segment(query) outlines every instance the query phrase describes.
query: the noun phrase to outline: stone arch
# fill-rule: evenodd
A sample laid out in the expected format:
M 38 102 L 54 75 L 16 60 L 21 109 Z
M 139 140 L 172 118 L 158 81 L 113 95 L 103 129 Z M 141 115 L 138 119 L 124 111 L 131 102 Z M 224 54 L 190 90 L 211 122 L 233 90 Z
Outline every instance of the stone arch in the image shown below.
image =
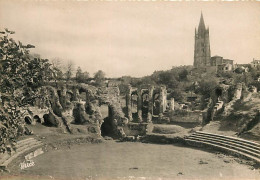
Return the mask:
M 137 114 L 138 110 L 137 105 L 138 107 L 137 103 L 138 105 L 138 96 L 137 91 L 133 91 L 131 94 L 131 102 L 130 100 L 131 104 L 131 111 L 133 119 L 137 119 Z
M 153 100 L 152 98 L 153 102 L 153 115 L 159 115 L 160 113 L 160 93 L 159 92 L 155 92 L 153 95 Z
M 59 99 L 62 95 L 62 94 L 61 90 L 58 89 L 57 92 Z
M 80 87 L 78 90 L 79 90 L 79 93 L 81 93 L 85 92 L 85 94 L 87 90 L 83 88 Z
M 142 90 L 141 94 L 142 104 L 141 111 L 142 109 L 142 118 L 146 118 L 148 117 L 149 107 L 149 91 L 147 90 Z
M 37 115 L 36 115 L 33 117 L 35 122 L 42 123 L 41 118 Z
M 86 89 L 80 87 L 78 90 L 80 99 L 84 101 L 88 100 L 87 99 L 87 93 L 88 93 Z
M 82 102 L 77 102 L 79 103 L 76 103 L 73 110 L 72 109 L 72 113 L 74 118 L 74 123 L 77 124 L 82 124 L 89 123 L 90 121 L 89 114 L 86 113 L 86 108 Z
M 221 88 L 219 87 L 218 86 L 215 90 L 215 94 L 217 97 L 217 98 L 222 96 L 223 92 Z
M 42 123 L 46 126 L 50 126 L 49 127 L 53 126 L 53 125 L 50 120 L 50 115 L 48 114 L 44 114 L 43 116 L 44 122 Z
M 28 124 L 32 124 L 32 118 L 29 116 L 25 116 L 24 119 L 27 125 Z
M 113 120 L 111 114 L 111 109 L 108 104 L 102 104 L 100 107 L 100 111 L 102 115 L 103 119 L 103 123 L 102 123 L 100 128 L 101 130 L 101 136 L 111 136 L 109 137 L 113 136 L 113 122 L 112 122 Z
M 70 102 L 73 101 L 73 93 L 69 91 L 66 92 L 66 97 Z

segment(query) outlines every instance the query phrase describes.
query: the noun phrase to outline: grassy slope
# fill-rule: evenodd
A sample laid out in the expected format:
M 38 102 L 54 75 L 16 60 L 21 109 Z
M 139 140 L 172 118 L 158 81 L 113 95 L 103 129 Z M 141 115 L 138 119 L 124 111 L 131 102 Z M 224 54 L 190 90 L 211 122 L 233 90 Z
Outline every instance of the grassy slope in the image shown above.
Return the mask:
M 203 129 L 206 131 L 214 131 L 214 133 L 218 133 L 230 135 L 235 134 L 241 133 L 241 135 L 245 137 L 244 135 L 247 134 L 247 138 L 252 139 L 260 139 L 260 128 L 259 117 L 255 117 L 260 109 L 260 93 L 254 93 L 252 94 L 248 94 L 248 96 L 236 102 L 231 110 L 230 115 L 226 116 L 220 116 L 216 117 L 215 121 L 211 122 L 205 127 Z M 254 126 L 250 126 L 250 123 L 254 124 L 252 125 Z

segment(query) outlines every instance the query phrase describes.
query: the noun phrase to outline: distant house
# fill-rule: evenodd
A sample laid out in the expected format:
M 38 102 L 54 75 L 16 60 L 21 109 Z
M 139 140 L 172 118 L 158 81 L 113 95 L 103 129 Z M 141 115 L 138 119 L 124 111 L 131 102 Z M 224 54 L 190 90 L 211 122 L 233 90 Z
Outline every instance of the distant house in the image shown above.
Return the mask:
M 227 59 L 223 59 L 223 64 L 231 64 L 233 67 L 233 64 L 234 60 Z
M 253 59 L 253 60 L 250 64 L 252 68 L 255 68 L 260 67 L 260 60 Z
M 107 80 L 106 84 L 107 82 L 107 87 L 114 87 L 118 86 L 121 82 L 120 80 Z
M 211 66 L 216 66 L 225 64 L 229 64 L 233 65 L 234 60 L 227 59 L 223 59 L 223 57 L 219 56 L 213 56 L 213 58 L 212 56 L 210 60 L 211 62 Z
M 211 56 L 210 63 L 211 61 L 211 66 L 216 67 L 216 70 L 218 73 L 223 72 L 231 71 L 235 68 L 233 68 L 233 64 L 234 60 L 227 59 L 223 59 L 223 57 L 219 56 L 213 56 L 212 58 Z
M 219 56 L 214 56 L 212 57 L 211 58 L 211 66 L 217 66 L 223 64 L 223 57 Z
M 233 65 L 231 64 L 220 64 L 222 65 L 218 65 L 217 68 L 217 72 L 219 73 L 231 71 L 233 70 Z

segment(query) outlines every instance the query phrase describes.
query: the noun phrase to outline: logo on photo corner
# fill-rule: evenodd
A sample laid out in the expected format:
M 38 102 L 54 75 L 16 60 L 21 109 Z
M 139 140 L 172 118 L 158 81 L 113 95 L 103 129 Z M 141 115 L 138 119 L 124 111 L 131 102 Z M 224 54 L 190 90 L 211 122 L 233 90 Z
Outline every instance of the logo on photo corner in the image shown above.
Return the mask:
M 20 163 L 20 166 L 21 170 L 34 166 L 35 166 L 35 164 L 33 160 L 25 160 L 24 162 Z

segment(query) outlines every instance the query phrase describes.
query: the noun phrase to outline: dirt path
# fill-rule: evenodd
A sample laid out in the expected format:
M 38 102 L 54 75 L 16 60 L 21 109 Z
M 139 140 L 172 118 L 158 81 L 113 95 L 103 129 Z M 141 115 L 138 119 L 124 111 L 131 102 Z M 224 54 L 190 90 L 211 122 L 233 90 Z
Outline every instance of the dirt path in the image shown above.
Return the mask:
M 39 156 L 34 159 L 35 166 L 22 170 L 19 169 L 19 165 L 17 162 L 17 172 L 14 174 L 21 176 L 26 176 L 26 179 L 44 177 L 48 179 L 103 179 L 107 177 L 110 179 L 157 179 L 160 177 L 163 179 L 188 179 L 192 178 L 201 179 L 260 179 L 260 174 L 259 170 L 253 170 L 250 166 L 236 162 L 234 158 L 220 154 L 216 154 L 190 148 L 167 145 L 136 143 L 125 142 L 123 143 L 117 143 L 113 141 L 106 141 L 105 143 L 97 144 L 87 144 L 75 145 L 70 148 L 47 152 Z

